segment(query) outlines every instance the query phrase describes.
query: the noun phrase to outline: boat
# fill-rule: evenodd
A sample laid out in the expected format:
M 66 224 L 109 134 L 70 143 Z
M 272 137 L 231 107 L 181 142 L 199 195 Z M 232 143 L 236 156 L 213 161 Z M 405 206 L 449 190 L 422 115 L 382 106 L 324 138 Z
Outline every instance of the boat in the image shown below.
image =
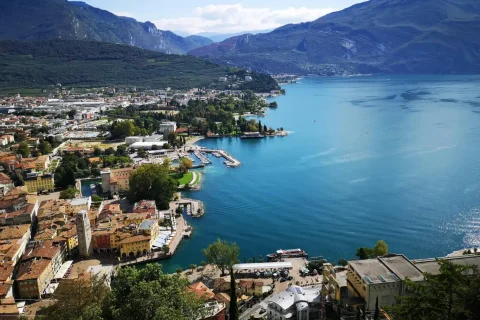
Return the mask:
M 266 136 L 262 135 L 258 132 L 246 132 L 239 138 L 244 139 L 260 139 L 265 137 Z
M 268 254 L 267 257 L 267 261 L 278 261 L 287 258 L 308 258 L 308 255 L 304 250 L 300 249 L 293 249 L 283 250 L 281 249 L 276 251 L 276 253 Z

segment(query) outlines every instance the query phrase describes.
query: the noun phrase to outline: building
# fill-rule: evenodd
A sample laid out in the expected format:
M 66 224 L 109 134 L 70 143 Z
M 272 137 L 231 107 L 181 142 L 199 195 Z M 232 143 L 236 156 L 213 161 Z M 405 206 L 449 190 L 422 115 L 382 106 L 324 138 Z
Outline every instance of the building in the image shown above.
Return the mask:
M 101 171 L 102 185 L 102 192 L 105 194 L 116 195 L 126 193 L 129 189 L 129 179 L 131 174 L 134 169 L 130 167 L 126 168 L 116 169 L 111 169 L 107 168 Z
M 51 260 L 51 264 L 52 278 L 60 269 L 65 260 L 66 254 L 66 246 L 62 244 L 56 244 L 51 240 L 37 244 L 32 248 L 28 247 L 26 254 L 22 258 L 22 263 L 31 259 L 47 259 Z
M 177 128 L 177 126 L 176 122 L 161 122 L 159 128 L 159 132 L 163 134 L 164 137 L 169 136 L 167 135 L 171 132 L 175 132 Z
M 244 80 L 246 81 L 244 82 L 248 82 L 253 81 L 253 78 L 250 76 L 245 76 Z
M 86 210 L 82 210 L 77 214 L 76 221 L 78 241 L 78 246 L 80 255 L 85 256 L 89 256 L 93 253 L 92 240 L 92 236 L 90 222 Z
M 252 295 L 258 297 L 262 296 L 262 294 L 270 291 L 271 287 L 267 285 L 264 285 L 263 281 L 261 280 L 245 280 L 241 279 L 238 286 L 241 289 L 244 294 L 248 295 Z
M 146 150 L 150 150 L 155 146 L 160 149 L 166 144 L 168 144 L 168 141 L 155 141 L 153 142 L 139 142 L 133 143 L 130 147 L 136 150 L 142 148 Z
M 23 254 L 31 237 L 31 224 L 23 224 L 25 225 L 20 225 L 1 227 L 0 230 L 0 242 L 8 243 L 12 246 L 8 250 L 5 260 L 10 261 L 15 265 L 20 258 Z
M 2 196 L 6 194 L 6 193 L 14 188 L 14 184 L 12 180 L 11 180 L 9 176 L 2 172 L 0 172 L 0 195 Z
M 25 186 L 27 187 L 28 192 L 32 193 L 36 193 L 42 191 L 46 191 L 53 192 L 54 190 L 54 175 L 53 173 L 45 174 L 34 174 L 36 173 L 29 175 L 24 179 Z
M 50 283 L 54 276 L 52 268 L 52 260 L 40 258 L 41 259 L 30 259 L 21 263 L 19 267 L 16 280 L 18 289 L 19 297 L 22 299 L 41 299 L 43 293 Z
M 267 310 L 267 319 L 278 320 L 294 319 L 301 320 L 318 319 L 319 309 L 321 297 L 320 289 L 311 287 L 312 288 L 304 288 L 297 286 L 290 286 L 283 292 L 273 295 L 270 299 Z
M 144 138 L 143 136 L 130 136 L 125 138 L 125 144 L 128 146 L 132 145 L 134 143 L 138 142 L 142 142 Z
M 360 297 L 364 299 L 365 306 L 366 310 L 374 311 L 377 297 L 380 306 L 390 306 L 394 305 L 396 301 L 396 297 L 405 295 L 407 290 L 404 281 L 407 277 L 411 280 L 417 282 L 425 281 L 422 271 L 413 263 L 404 256 L 392 254 L 387 256 L 364 260 L 349 261 L 347 272 L 347 286 L 350 293 L 355 297 Z
M 120 248 L 120 253 L 122 257 L 128 257 L 132 258 L 136 256 L 139 256 L 143 254 L 147 254 L 151 249 L 151 237 L 143 235 L 139 235 L 135 236 L 132 236 L 124 239 L 117 243 Z

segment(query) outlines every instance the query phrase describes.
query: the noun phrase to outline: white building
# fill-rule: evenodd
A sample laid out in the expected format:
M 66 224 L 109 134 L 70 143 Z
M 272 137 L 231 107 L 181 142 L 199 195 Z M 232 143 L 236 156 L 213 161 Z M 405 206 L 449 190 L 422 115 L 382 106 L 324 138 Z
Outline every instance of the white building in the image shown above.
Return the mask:
M 273 295 L 269 302 L 267 312 L 267 319 L 272 320 L 283 320 L 290 319 L 304 320 L 315 319 L 311 314 L 318 311 L 318 305 L 320 304 L 321 296 L 321 290 L 318 288 L 304 288 L 292 285 L 285 290 L 287 291 Z
M 175 132 L 177 128 L 176 122 L 162 122 L 161 124 L 160 122 L 159 132 L 161 132 L 165 138 L 170 132 Z
M 134 143 L 138 142 L 142 142 L 144 138 L 141 136 L 129 136 L 131 137 L 126 137 L 125 139 L 125 143 L 128 147 L 129 146 Z
M 251 76 L 245 76 L 245 82 L 249 82 L 254 80 L 253 79 Z
M 130 147 L 136 150 L 142 148 L 146 150 L 150 150 L 154 147 L 152 146 L 157 146 L 158 149 L 162 149 L 165 144 L 168 144 L 168 141 L 157 141 L 153 142 L 139 142 L 133 143 Z

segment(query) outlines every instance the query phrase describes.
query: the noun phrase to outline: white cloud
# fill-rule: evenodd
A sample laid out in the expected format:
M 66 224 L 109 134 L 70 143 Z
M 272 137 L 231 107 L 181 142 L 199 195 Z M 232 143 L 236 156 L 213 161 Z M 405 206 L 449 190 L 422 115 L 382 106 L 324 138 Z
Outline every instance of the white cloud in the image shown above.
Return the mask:
M 190 16 L 177 18 L 160 19 L 153 21 L 158 29 L 185 32 L 190 34 L 194 34 L 202 32 L 229 33 L 233 33 L 254 30 L 263 30 L 276 28 L 286 24 L 305 22 L 315 20 L 324 15 L 336 10 L 332 8 L 321 8 L 291 7 L 283 9 L 257 8 L 248 8 L 244 7 L 240 4 L 233 5 L 211 5 L 195 8 Z
M 118 16 L 125 17 L 127 17 L 134 18 L 132 13 L 128 12 L 114 12 L 112 13 Z

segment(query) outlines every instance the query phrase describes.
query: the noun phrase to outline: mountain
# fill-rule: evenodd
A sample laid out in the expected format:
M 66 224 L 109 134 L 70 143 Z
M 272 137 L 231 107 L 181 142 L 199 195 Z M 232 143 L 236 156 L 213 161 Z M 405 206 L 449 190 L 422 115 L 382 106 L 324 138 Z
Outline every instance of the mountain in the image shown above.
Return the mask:
M 223 63 L 276 73 L 285 72 L 303 74 L 313 73 L 320 74 L 367 73 L 469 73 L 480 72 L 480 4 L 479 0 L 372 0 L 352 6 L 342 11 L 332 13 L 312 22 L 286 25 L 266 34 L 248 34 L 227 39 L 223 42 L 192 50 L 190 54 Z
M 219 42 L 223 41 L 228 38 L 241 35 L 247 33 L 247 32 L 243 32 L 224 34 L 220 33 L 208 32 L 203 32 L 196 35 L 206 37 L 210 39 L 214 42 Z M 267 33 L 272 31 L 272 29 L 268 29 L 270 30 L 250 31 L 248 33 L 250 34 Z
M 117 86 L 133 86 L 155 88 L 171 87 L 175 89 L 188 89 L 196 87 L 203 87 L 221 89 L 226 89 L 228 83 L 218 81 L 220 77 L 233 76 L 243 79 L 246 75 L 244 70 L 237 70 L 202 60 L 192 56 L 167 54 L 145 50 L 127 45 L 120 45 L 103 42 L 71 40 L 48 40 L 44 41 L 0 41 L 0 89 L 34 88 L 39 89 L 59 83 L 65 86 L 86 87 Z M 251 73 L 253 80 L 242 84 L 238 89 L 250 89 L 256 91 L 269 91 L 278 88 L 275 80 L 264 74 Z
M 110 12 L 93 7 L 83 2 L 60 0 L 1 0 L 0 5 L 0 40 L 43 40 L 54 39 L 77 40 L 92 40 L 131 45 L 145 49 L 167 53 L 184 54 L 195 48 L 213 43 L 210 39 L 202 37 L 191 37 L 183 38 L 169 31 L 158 30 L 154 24 L 150 22 L 141 23 L 131 18 L 117 16 Z

